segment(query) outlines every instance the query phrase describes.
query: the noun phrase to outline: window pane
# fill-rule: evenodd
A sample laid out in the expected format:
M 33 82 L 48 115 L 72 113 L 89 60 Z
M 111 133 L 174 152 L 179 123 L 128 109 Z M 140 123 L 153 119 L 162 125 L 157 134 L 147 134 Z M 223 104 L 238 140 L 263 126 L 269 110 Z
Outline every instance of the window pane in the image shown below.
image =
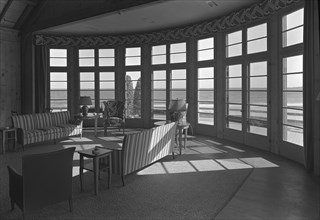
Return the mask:
M 141 63 L 140 57 L 126 57 L 126 64 L 127 66 L 140 65 Z
M 212 67 L 208 67 L 206 68 L 199 68 L 198 71 L 198 77 L 199 79 L 204 78 L 214 78 L 214 68 Z
M 176 70 L 172 70 L 172 79 L 186 79 L 186 71 L 187 70 L 183 69 L 178 70 L 180 69 Z
M 242 87 L 242 79 L 240 78 L 229 78 L 227 81 L 227 89 L 241 89 Z
M 153 74 L 153 80 L 165 80 L 166 78 L 166 71 L 164 70 L 160 70 L 162 71 L 154 71 Z
M 198 61 L 209 60 L 213 60 L 214 58 L 214 53 L 213 49 L 209 50 L 198 51 Z
M 242 32 L 241 30 L 233 33 L 228 34 L 227 37 L 227 45 L 235 44 L 238 43 L 242 42 Z
M 241 104 L 242 102 L 242 91 L 227 91 L 227 99 L 228 101 L 226 102 L 232 103 L 236 103 Z
M 284 125 L 283 128 L 283 140 L 297 145 L 303 146 L 303 129 L 298 128 L 294 127 L 292 127 Z
M 66 58 L 67 56 L 67 50 L 65 49 L 50 49 L 50 57 L 57 57 Z
M 68 88 L 67 87 L 67 82 L 50 82 L 50 88 L 53 90 L 57 90 L 57 89 L 59 90 Z
M 90 66 L 94 66 L 94 58 L 90 59 L 92 58 L 88 59 L 81 58 L 83 59 L 79 59 L 79 66 L 81 67 Z
M 283 109 L 283 122 L 284 124 L 293 126 L 303 128 L 303 112 L 302 110 L 288 109 Z
M 203 80 L 198 80 L 198 89 L 212 89 L 214 88 L 214 84 L 213 79 L 209 80 L 211 79 L 205 79 Z
M 260 25 L 259 25 L 249 28 L 248 27 L 247 34 L 247 40 L 251 40 L 259 38 L 266 37 L 267 35 L 267 24 L 265 23 Z
M 288 75 L 284 75 L 283 78 L 283 89 L 286 90 L 301 90 L 302 92 L 303 80 L 303 75 L 301 74 L 292 74 Z
M 129 56 L 140 56 L 141 54 L 141 48 L 139 47 L 135 47 L 137 48 L 126 48 L 126 54 L 127 58 Z
M 172 88 L 175 89 L 186 89 L 186 80 L 173 80 L 171 84 Z
M 303 43 L 303 27 L 301 27 L 287 31 L 282 34 L 283 46 L 285 47 L 301 43 Z
M 108 80 L 114 81 L 115 79 L 114 74 L 115 76 L 114 72 L 100 72 L 100 80 L 106 80 L 110 81 Z
M 201 50 L 210 48 L 214 48 L 214 38 L 212 37 L 210 38 L 198 40 L 198 50 Z
M 267 62 L 263 61 L 265 62 L 260 62 L 250 63 L 250 76 L 256 76 L 263 75 L 267 75 Z
M 267 77 L 251 77 L 250 80 L 250 90 L 266 90 L 267 88 Z
M 99 58 L 99 66 L 115 66 L 115 59 L 113 58 Z
M 166 45 L 160 45 L 158 46 L 153 46 L 152 49 L 152 55 L 159 55 L 166 54 Z
M 170 47 L 170 53 L 177 53 L 186 52 L 186 43 L 177 43 L 175 44 L 171 44 Z
M 283 31 L 294 28 L 295 27 L 300 26 L 304 24 L 304 9 L 300 9 L 300 10 L 294 12 L 287 15 L 283 17 L 283 25 L 282 29 Z
M 249 102 L 250 104 L 263 105 L 267 105 L 267 92 L 254 92 L 250 91 L 249 94 Z
M 171 93 L 171 99 L 186 99 L 186 91 L 184 90 L 172 90 Z
M 303 104 L 303 93 L 301 92 L 283 92 L 283 106 L 286 107 L 297 108 L 301 108 L 302 110 Z
M 114 82 L 100 82 L 100 89 L 110 89 L 108 90 L 113 89 L 114 90 L 115 89 Z
M 94 79 L 94 73 L 92 72 L 81 72 L 80 75 L 80 80 L 83 81 L 93 81 Z
M 158 56 L 153 56 L 152 59 L 152 64 L 155 64 L 153 65 L 158 64 L 165 64 L 166 62 L 166 55 L 156 55 Z
M 184 53 L 180 54 L 171 54 L 170 57 L 170 63 L 179 63 L 186 62 L 186 54 Z
M 114 51 L 114 49 L 99 49 L 99 57 L 108 57 L 110 58 L 115 56 Z
M 198 93 L 198 101 L 209 101 L 213 102 L 214 100 L 214 91 L 212 90 L 199 90 Z
M 288 57 L 283 59 L 283 73 L 289 73 L 302 72 L 303 70 L 303 56 L 301 55 L 297 55 L 299 56 Z
M 79 58 L 94 58 L 94 50 L 92 49 L 80 49 L 79 52 Z
M 242 44 L 235 44 L 237 45 L 228 46 L 227 49 L 227 57 L 231 57 L 238 56 L 242 55 Z
M 240 64 L 236 65 L 231 65 L 227 66 L 227 77 L 241 77 L 242 75 L 242 65 Z
M 157 91 L 159 90 L 154 90 L 153 93 L 153 97 L 151 98 L 158 100 L 166 100 L 166 91 L 164 90 Z
M 67 65 L 67 59 L 65 58 L 50 58 L 50 66 L 55 67 L 53 66 L 60 67 L 66 67 Z
M 166 87 L 166 81 L 154 81 L 153 84 L 153 88 L 156 89 L 165 89 Z
M 251 119 L 255 119 L 260 120 L 267 121 L 267 106 L 265 107 L 250 105 L 249 107 L 248 114 L 248 118 Z
M 248 49 L 248 54 L 256 53 L 260 52 L 267 51 L 267 38 L 263 38 L 263 39 L 256 40 L 248 42 L 247 51 Z
M 67 73 L 65 72 L 51 72 L 50 75 L 50 81 L 67 81 Z

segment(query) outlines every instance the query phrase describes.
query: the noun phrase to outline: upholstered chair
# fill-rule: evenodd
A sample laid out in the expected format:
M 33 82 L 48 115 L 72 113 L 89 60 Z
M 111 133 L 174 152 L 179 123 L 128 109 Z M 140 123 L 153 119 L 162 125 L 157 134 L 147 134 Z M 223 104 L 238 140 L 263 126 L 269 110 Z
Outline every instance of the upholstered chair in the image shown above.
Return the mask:
M 12 211 L 16 204 L 23 212 L 23 217 L 28 213 L 37 209 L 63 201 L 68 200 L 70 211 L 72 211 L 72 178 L 73 156 L 76 147 L 69 148 L 46 153 L 26 155 L 22 156 L 22 174 L 20 174 L 12 167 L 8 165 L 9 177 L 9 192 Z
M 121 127 L 123 129 L 123 133 L 124 135 L 125 123 L 125 103 L 121 101 L 104 101 L 103 123 L 104 127 L 104 135 L 107 136 L 107 129 L 111 127 L 115 127 L 119 129 L 119 132 Z

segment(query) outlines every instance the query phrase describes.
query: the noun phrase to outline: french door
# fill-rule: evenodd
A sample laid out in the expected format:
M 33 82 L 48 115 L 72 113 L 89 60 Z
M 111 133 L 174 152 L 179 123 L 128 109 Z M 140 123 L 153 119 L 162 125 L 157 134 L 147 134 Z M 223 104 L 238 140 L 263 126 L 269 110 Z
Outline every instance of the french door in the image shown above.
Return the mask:
M 263 149 L 268 149 L 269 145 L 268 140 L 268 79 L 268 62 L 265 60 L 255 60 L 246 62 L 227 64 L 225 67 L 225 109 L 224 132 L 224 137 L 230 140 L 254 146 Z

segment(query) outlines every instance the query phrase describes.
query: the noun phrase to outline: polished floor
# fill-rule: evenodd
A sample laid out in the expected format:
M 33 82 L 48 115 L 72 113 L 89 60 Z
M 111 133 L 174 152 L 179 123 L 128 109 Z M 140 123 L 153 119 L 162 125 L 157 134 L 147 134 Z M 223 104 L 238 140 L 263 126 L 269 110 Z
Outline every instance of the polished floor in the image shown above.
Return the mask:
M 251 174 L 234 196 L 215 218 L 218 220 L 255 220 L 259 219 L 272 220 L 316 220 L 320 219 L 320 184 L 319 177 L 314 177 L 313 175 L 306 172 L 303 166 L 285 158 L 263 151 L 242 145 L 215 140 L 216 144 L 215 146 L 223 150 L 227 150 L 231 157 L 234 157 L 253 165 L 253 171 Z

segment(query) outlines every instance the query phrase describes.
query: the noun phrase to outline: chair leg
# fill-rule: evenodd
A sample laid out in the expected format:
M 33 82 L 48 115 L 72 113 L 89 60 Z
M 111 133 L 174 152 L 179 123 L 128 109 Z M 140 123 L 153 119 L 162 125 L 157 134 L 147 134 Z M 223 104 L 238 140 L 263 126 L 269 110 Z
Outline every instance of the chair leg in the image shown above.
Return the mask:
M 14 209 L 14 204 L 15 204 L 13 200 L 11 200 L 11 211 L 15 210 Z
M 73 198 L 69 199 L 69 207 L 71 213 L 73 210 L 73 203 L 72 199 Z

